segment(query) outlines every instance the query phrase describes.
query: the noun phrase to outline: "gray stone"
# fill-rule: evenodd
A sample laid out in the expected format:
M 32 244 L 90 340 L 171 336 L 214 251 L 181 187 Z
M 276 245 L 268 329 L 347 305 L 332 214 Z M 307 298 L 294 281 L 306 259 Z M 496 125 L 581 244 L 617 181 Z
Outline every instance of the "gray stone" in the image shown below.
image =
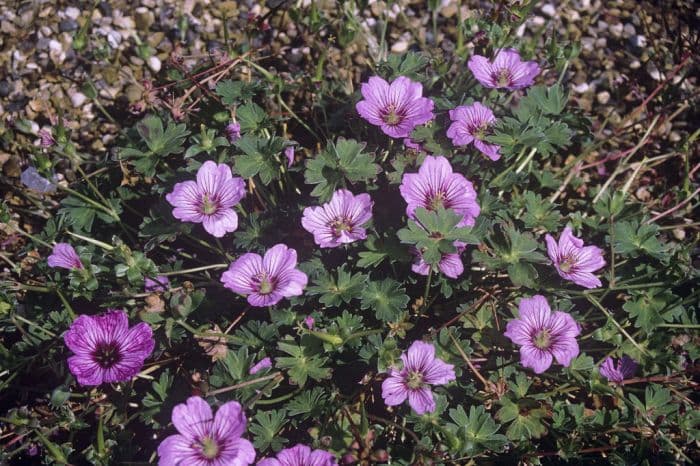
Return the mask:
M 62 32 L 69 32 L 77 30 L 79 27 L 78 23 L 74 19 L 66 18 L 68 19 L 61 20 L 59 23 L 59 31 Z

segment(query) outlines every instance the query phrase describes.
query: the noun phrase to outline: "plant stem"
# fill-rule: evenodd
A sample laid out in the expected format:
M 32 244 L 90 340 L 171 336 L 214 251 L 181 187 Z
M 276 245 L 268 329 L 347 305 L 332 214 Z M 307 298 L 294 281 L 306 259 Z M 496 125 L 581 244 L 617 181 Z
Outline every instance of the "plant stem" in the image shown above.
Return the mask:
M 261 382 L 274 379 L 282 380 L 284 378 L 280 372 L 275 372 L 275 373 L 264 376 L 237 384 L 230 386 L 206 392 L 206 396 L 212 396 L 246 387 Z
M 230 265 L 228 264 L 214 264 L 188 269 L 183 269 L 178 271 L 164 272 L 159 273 L 159 275 L 168 276 L 180 275 L 189 273 L 193 273 L 208 270 L 226 268 Z

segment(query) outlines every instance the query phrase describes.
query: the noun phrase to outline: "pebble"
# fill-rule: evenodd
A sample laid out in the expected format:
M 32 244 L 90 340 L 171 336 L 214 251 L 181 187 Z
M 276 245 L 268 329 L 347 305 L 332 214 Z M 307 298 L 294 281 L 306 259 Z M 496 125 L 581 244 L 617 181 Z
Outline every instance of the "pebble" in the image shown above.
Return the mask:
M 541 11 L 546 15 L 550 17 L 552 17 L 556 16 L 557 12 L 556 7 L 552 4 L 546 4 L 542 6 Z
M 65 9 L 64 13 L 66 17 L 67 18 L 73 20 L 77 20 L 78 17 L 80 17 L 80 9 L 72 6 Z
M 113 12 L 113 9 L 110 3 L 106 1 L 102 1 L 98 6 L 98 9 L 103 16 L 106 17 L 111 17 Z
M 155 73 L 158 73 L 161 69 L 162 65 L 161 61 L 158 57 L 154 56 L 152 56 L 147 59 L 147 64 L 151 70 Z
M 662 78 L 661 74 L 657 67 L 653 61 L 649 60 L 648 62 L 647 60 L 646 68 L 645 66 L 647 72 L 652 78 L 653 79 L 657 81 L 661 80 Z
M 607 91 L 602 91 L 596 95 L 596 99 L 599 103 L 603 105 L 607 104 L 610 100 L 611 94 Z
M 394 53 L 403 53 L 407 51 L 408 49 L 408 42 L 404 41 L 405 40 L 400 40 L 392 45 L 391 50 Z
M 541 27 L 542 26 L 546 23 L 546 19 L 544 17 L 540 16 L 534 16 L 531 20 L 533 25 L 537 27 Z
M 59 31 L 62 32 L 69 32 L 77 30 L 79 26 L 76 20 L 69 18 L 62 20 L 59 23 Z
M 573 90 L 578 93 L 585 93 L 589 88 L 590 87 L 588 83 L 585 82 L 574 86 L 573 85 Z
M 73 93 L 69 93 L 71 102 L 74 107 L 77 108 L 81 107 L 86 101 L 87 100 L 87 96 L 80 92 L 74 91 Z
M 0 81 L 0 97 L 6 97 L 12 92 L 14 87 L 12 83 L 6 80 L 2 80 L 4 81 Z
M 134 10 L 134 20 L 136 27 L 140 31 L 147 31 L 153 24 L 155 20 L 155 17 L 152 11 L 144 7 L 139 7 Z
M 633 24 L 629 23 L 626 23 L 623 28 L 623 33 L 624 37 L 628 38 L 633 36 L 636 34 L 636 30 Z
M 645 36 L 643 35 L 635 35 L 630 38 L 630 43 L 631 43 L 633 47 L 641 48 L 645 48 L 647 45 L 647 40 Z
M 610 32 L 614 37 L 619 38 L 622 36 L 623 29 L 624 27 L 622 23 L 616 23 L 618 24 L 610 25 L 609 28 Z

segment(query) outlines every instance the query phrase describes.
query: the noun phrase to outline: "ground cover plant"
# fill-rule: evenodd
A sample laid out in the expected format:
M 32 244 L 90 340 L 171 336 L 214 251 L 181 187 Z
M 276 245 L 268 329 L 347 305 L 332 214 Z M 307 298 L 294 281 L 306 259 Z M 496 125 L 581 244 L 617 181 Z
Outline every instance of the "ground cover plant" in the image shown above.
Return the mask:
M 538 11 L 556 21 L 552 5 L 529 2 L 270 2 L 263 6 L 234 2 L 180 11 L 165 63 L 147 38 L 159 28 L 148 4 L 133 14 L 142 23 L 123 48 L 101 20 L 122 17 L 102 3 L 77 14 L 76 27 L 66 31 L 72 56 L 84 66 L 81 92 L 111 136 L 96 144 L 96 122 L 75 123 L 59 104 L 32 119 L 28 109 L 3 121 L 1 149 L 21 158 L 4 160 L 2 222 L 3 285 L 0 294 L 1 461 L 8 464 L 300 465 L 371 464 L 691 464 L 699 462 L 700 416 L 697 409 L 698 307 L 697 136 L 697 38 L 687 4 L 658 14 L 681 31 L 672 42 L 666 35 L 643 55 L 661 77 L 642 88 L 637 78 L 611 79 L 621 107 L 603 117 L 577 95 L 584 40 L 556 35 Z M 141 71 L 128 98 L 108 100 L 89 68 L 121 61 L 121 49 Z M 189 37 L 208 17 L 217 41 Z M 635 13 L 649 29 L 655 9 Z

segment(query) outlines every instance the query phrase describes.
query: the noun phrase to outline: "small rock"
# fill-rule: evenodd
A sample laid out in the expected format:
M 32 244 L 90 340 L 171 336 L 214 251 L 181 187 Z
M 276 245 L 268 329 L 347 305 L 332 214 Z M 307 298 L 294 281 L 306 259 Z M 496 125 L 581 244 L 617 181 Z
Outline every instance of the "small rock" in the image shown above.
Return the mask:
M 77 30 L 79 26 L 76 20 L 69 18 L 62 20 L 59 23 L 59 31 L 62 32 L 69 32 Z
M 137 29 L 141 31 L 146 31 L 154 24 L 155 18 L 153 12 L 148 9 L 144 7 L 139 7 L 134 10 L 134 19 Z
M 653 79 L 657 81 L 661 80 L 662 78 L 661 74 L 657 67 L 653 61 L 649 60 L 646 65 L 646 69 L 648 73 L 652 78 Z
M 580 41 L 581 41 L 581 45 L 583 50 L 588 51 L 593 51 L 596 40 L 592 37 L 582 37 Z
M 546 4 L 542 6 L 541 11 L 546 15 L 550 17 L 552 17 L 556 16 L 556 9 L 554 5 L 552 4 Z
M 588 83 L 584 82 L 573 87 L 573 90 L 576 92 L 581 94 L 586 92 L 589 88 L 590 87 Z
M 633 36 L 636 34 L 636 30 L 633 24 L 629 23 L 626 23 L 623 28 L 623 33 L 624 37 L 628 38 Z
M 72 6 L 65 9 L 64 13 L 67 19 L 76 20 L 80 15 L 80 9 Z
M 677 240 L 681 241 L 685 240 L 686 236 L 686 231 L 682 228 L 676 228 L 672 230 L 672 233 Z
M 638 69 L 641 67 L 641 63 L 639 60 L 635 59 L 629 64 L 630 69 Z
M 672 142 L 680 142 L 682 138 L 680 134 L 676 131 L 671 131 L 669 135 L 669 141 Z
M 101 3 L 97 6 L 101 14 L 105 17 L 111 17 L 113 11 L 112 7 L 110 3 L 106 1 L 102 2 L 99 2 Z
M 546 22 L 546 20 L 544 17 L 540 16 L 534 16 L 531 21 L 534 26 L 539 27 L 543 26 Z
M 162 66 L 161 60 L 157 57 L 156 56 L 152 56 L 147 59 L 147 63 L 149 67 L 153 72 L 158 73 L 160 70 Z
M 12 83 L 6 80 L 2 80 L 4 81 L 0 81 L 0 97 L 6 97 L 13 91 L 14 87 Z
M 600 104 L 604 105 L 608 103 L 611 97 L 609 92 L 607 91 L 602 91 L 596 95 L 596 99 Z
M 635 35 L 630 38 L 630 42 L 633 47 L 641 48 L 645 48 L 647 45 L 647 40 L 645 36 L 643 35 Z
M 408 49 L 408 44 L 405 40 L 400 40 L 392 45 L 391 50 L 394 53 L 403 53 L 407 51 Z
M 74 107 L 77 108 L 81 107 L 86 101 L 87 100 L 87 96 L 80 92 L 75 92 L 70 95 L 70 97 L 71 101 Z
M 613 36 L 618 38 L 622 36 L 623 29 L 624 27 L 622 23 L 616 23 L 618 24 L 610 25 L 609 29 L 611 33 Z

